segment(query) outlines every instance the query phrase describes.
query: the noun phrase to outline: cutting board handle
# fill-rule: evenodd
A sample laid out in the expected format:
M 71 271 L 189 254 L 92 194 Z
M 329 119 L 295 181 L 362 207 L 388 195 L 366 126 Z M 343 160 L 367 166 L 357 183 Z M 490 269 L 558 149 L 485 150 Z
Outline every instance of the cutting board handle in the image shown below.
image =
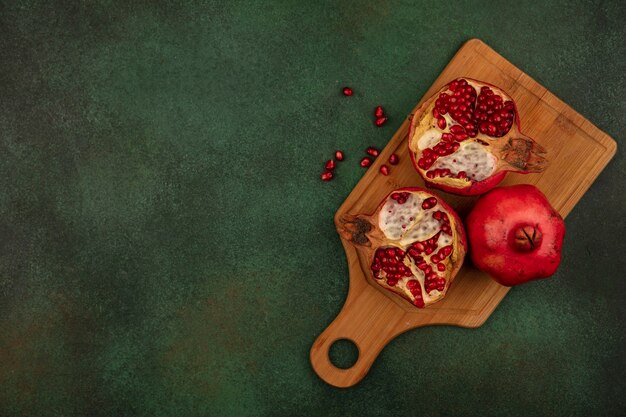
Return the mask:
M 336 318 L 318 337 L 311 348 L 310 355 L 311 364 L 317 375 L 327 383 L 336 387 L 345 388 L 355 385 L 366 375 L 375 359 L 388 342 L 400 333 L 397 323 L 402 319 L 402 314 L 398 314 L 398 306 L 371 286 L 367 285 L 365 289 L 353 297 L 349 296 L 342 310 Z M 332 364 L 329 357 L 329 350 L 335 341 L 345 339 L 352 341 L 358 348 L 358 359 L 352 367 L 345 369 L 339 368 Z

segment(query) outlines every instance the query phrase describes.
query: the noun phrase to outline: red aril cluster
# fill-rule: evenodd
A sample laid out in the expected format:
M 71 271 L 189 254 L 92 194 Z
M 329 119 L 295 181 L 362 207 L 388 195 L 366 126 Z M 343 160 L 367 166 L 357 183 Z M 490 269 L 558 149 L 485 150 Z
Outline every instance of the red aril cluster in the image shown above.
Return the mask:
M 337 150 L 334 155 L 335 160 L 330 159 L 325 163 L 324 167 L 325 171 L 320 175 L 321 180 L 326 182 L 331 181 L 334 177 L 334 170 L 336 167 L 336 162 L 343 161 L 344 157 L 343 151 Z
M 387 122 L 388 118 L 385 114 L 383 107 L 379 105 L 375 108 L 374 113 L 375 120 L 375 124 L 377 127 L 381 127 L 383 125 Z
M 372 160 L 379 156 L 380 152 L 377 148 L 370 146 L 365 151 L 368 156 L 362 158 L 360 162 L 360 166 L 366 168 L 372 164 Z M 400 159 L 397 154 L 393 154 L 389 157 L 388 161 L 390 165 L 397 165 Z M 389 166 L 385 165 L 381 165 L 379 171 L 382 175 L 387 176 L 391 173 Z

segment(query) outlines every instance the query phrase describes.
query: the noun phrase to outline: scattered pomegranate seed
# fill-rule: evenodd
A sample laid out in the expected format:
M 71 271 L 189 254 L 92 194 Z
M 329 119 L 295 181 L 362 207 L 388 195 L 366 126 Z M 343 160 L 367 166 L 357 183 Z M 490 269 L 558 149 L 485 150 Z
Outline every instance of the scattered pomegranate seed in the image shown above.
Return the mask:
M 375 108 L 374 115 L 376 118 L 380 118 L 384 116 L 384 111 L 382 107 L 383 106 L 378 106 Z
M 366 149 L 366 153 L 374 157 L 377 157 L 379 154 L 379 150 L 373 147 L 369 147 Z
M 349 87 L 344 87 L 342 91 L 345 96 L 352 96 L 353 94 L 353 90 Z
M 329 181 L 333 179 L 333 174 L 331 171 L 327 171 L 323 173 L 322 172 L 321 176 L 320 176 L 323 181 Z
M 380 173 L 386 176 L 390 175 L 389 174 L 389 169 L 386 165 L 382 165 L 380 168 Z
M 388 160 L 391 165 L 397 165 L 399 163 L 399 159 L 398 155 L 394 153 L 389 158 L 389 160 Z
M 367 157 L 364 157 L 360 162 L 360 166 L 363 167 L 369 167 L 371 164 L 371 159 Z
M 338 161 L 343 161 L 344 157 L 344 153 L 342 151 L 338 150 L 335 153 L 335 159 Z
M 384 116 L 376 119 L 375 124 L 378 127 L 380 127 L 385 124 L 388 119 L 386 116 Z
M 328 160 L 325 165 L 325 169 L 328 170 L 333 170 L 335 167 L 335 161 L 332 160 Z

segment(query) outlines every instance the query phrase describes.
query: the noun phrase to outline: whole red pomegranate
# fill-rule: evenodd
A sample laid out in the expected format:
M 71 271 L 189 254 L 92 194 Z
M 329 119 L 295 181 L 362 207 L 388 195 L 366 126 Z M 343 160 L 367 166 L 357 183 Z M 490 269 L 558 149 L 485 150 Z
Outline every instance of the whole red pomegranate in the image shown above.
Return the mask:
M 471 258 L 476 267 L 488 273 L 500 284 L 510 286 L 553 275 L 560 264 L 562 243 L 566 231 L 562 217 L 550 204 L 544 194 L 532 185 L 523 184 L 497 188 L 480 197 L 465 221 L 471 250 Z
M 340 219 L 338 230 L 341 236 L 353 243 L 368 261 L 374 282 L 406 299 L 417 307 L 423 307 L 442 299 L 462 264 L 466 251 L 466 241 L 463 226 L 456 213 L 442 200 L 424 189 L 412 187 L 395 190 L 387 195 L 372 215 L 347 215 Z
M 449 83 L 420 107 L 411 121 L 408 144 L 414 167 L 429 185 L 452 193 L 464 195 L 478 195 L 490 190 L 503 180 L 508 170 L 522 173 L 541 172 L 546 167 L 545 150 L 532 139 L 522 134 L 519 129 L 520 121 L 514 101 L 502 90 L 486 83 L 466 78 L 460 78 Z

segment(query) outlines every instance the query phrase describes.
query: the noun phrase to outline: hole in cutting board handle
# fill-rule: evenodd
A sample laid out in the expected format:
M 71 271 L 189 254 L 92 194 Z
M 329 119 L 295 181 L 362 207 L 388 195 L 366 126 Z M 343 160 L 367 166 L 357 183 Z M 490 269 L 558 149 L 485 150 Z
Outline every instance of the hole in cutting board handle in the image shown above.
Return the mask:
M 331 345 L 328 351 L 329 360 L 332 365 L 340 369 L 351 369 L 358 361 L 360 353 L 359 349 L 355 342 L 346 338 L 341 338 L 335 340 Z

